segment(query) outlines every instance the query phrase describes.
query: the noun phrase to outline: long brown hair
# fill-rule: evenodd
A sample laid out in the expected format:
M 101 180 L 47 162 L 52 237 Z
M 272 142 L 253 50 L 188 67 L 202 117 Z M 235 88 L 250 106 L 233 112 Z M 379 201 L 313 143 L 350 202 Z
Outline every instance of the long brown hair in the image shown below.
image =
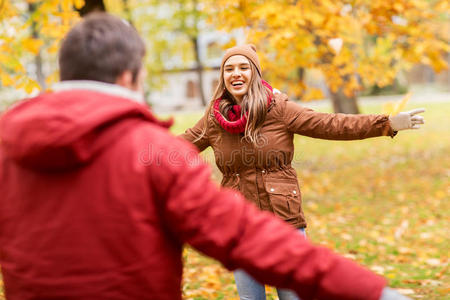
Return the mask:
M 262 83 L 262 79 L 255 65 L 249 60 L 252 73 L 249 88 L 246 95 L 244 95 L 241 105 L 242 109 L 241 114 L 247 114 L 247 121 L 243 138 L 256 145 L 258 141 L 260 130 L 265 120 L 267 112 L 267 99 L 269 91 Z M 220 76 L 219 83 L 210 102 L 206 111 L 206 115 L 204 122 L 203 130 L 195 140 L 196 141 L 200 140 L 206 133 L 208 122 L 208 116 L 213 108 L 215 102 L 218 98 L 222 98 L 219 107 L 219 113 L 227 119 L 228 113 L 233 105 L 237 104 L 233 97 L 228 91 L 225 86 L 223 66 L 220 71 Z

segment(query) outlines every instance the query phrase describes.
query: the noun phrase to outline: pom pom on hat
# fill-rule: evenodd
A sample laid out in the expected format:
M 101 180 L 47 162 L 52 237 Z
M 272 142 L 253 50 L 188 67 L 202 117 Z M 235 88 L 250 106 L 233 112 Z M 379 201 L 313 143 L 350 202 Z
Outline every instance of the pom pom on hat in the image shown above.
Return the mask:
M 221 66 L 221 70 L 223 70 L 224 65 L 227 60 L 232 56 L 237 55 L 242 55 L 248 58 L 256 67 L 259 74 L 262 75 L 261 69 L 258 57 L 256 51 L 256 47 L 252 44 L 244 44 L 246 45 L 237 46 L 227 49 L 224 56 L 223 55 Z

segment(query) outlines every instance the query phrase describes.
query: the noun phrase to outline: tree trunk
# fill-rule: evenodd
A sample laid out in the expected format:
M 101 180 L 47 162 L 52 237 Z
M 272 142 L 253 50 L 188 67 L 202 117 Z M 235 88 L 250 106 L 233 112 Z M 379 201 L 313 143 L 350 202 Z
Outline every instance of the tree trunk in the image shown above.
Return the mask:
M 45 76 L 42 69 L 42 60 L 41 51 L 39 51 L 35 58 L 36 72 L 36 74 L 37 80 L 41 88 L 41 89 L 45 91 L 47 88 L 45 77 Z
M 200 58 L 198 41 L 198 37 L 196 36 L 191 38 L 193 43 L 195 56 L 196 62 L 196 70 L 198 78 L 198 90 L 200 95 L 201 101 L 203 106 L 206 106 L 207 102 L 205 98 L 203 87 L 203 67 Z
M 35 57 L 34 62 L 35 62 L 36 74 L 36 78 L 42 90 L 46 90 L 47 86 L 46 85 L 45 76 L 43 70 L 42 55 L 40 49 L 39 51 Z M 32 30 L 31 34 L 34 39 L 38 39 L 39 37 L 39 33 L 37 29 L 37 25 L 35 21 L 33 19 L 31 25 L 31 30 Z M 28 10 L 31 16 L 36 10 L 38 8 L 36 7 L 36 3 L 29 3 L 28 8 Z
M 91 12 L 97 11 L 101 11 L 105 12 L 106 10 L 103 0 L 85 0 L 85 4 L 81 9 L 77 10 L 81 17 L 83 17 L 90 13 Z
M 300 66 L 297 70 L 297 74 L 299 79 L 299 81 L 303 82 L 304 81 L 305 73 L 305 68 L 301 67 Z
M 348 97 L 343 93 L 342 89 L 340 89 L 336 92 L 332 92 L 330 89 L 330 97 L 333 105 L 333 109 L 335 113 L 336 113 L 359 114 L 360 112 L 358 107 L 357 100 L 356 96 Z

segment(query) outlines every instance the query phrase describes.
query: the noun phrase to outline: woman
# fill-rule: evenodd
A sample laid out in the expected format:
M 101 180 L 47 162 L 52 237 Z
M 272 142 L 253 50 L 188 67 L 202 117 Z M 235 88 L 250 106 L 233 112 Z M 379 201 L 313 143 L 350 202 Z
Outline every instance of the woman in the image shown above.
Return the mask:
M 414 114 L 425 111 L 421 109 L 391 117 L 384 115 L 354 115 L 319 113 L 289 101 L 286 95 L 272 89 L 270 85 L 262 80 L 259 62 L 254 45 L 244 45 L 228 49 L 222 60 L 219 83 L 212 100 L 203 117 L 193 128 L 189 129 L 181 136 L 194 144 L 201 152 L 209 146 L 213 148 L 217 165 L 223 175 L 222 186 L 238 190 L 250 201 L 254 203 L 262 210 L 272 212 L 304 233 L 306 224 L 301 205 L 301 195 L 295 171 L 291 165 L 294 152 L 293 140 L 294 134 L 298 134 L 316 138 L 338 140 L 352 140 L 380 136 L 394 136 L 398 130 L 415 128 L 424 123 L 423 118 Z M 240 269 L 234 273 L 240 299 L 265 299 L 265 288 Z M 291 291 L 277 290 L 280 300 L 299 299 Z

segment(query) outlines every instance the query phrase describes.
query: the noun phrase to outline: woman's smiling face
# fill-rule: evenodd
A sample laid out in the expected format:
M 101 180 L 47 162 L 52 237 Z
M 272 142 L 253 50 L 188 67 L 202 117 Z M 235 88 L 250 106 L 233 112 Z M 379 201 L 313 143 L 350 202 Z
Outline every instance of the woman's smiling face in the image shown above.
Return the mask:
M 234 55 L 227 59 L 224 65 L 223 74 L 225 86 L 227 90 L 235 99 L 238 103 L 242 102 L 243 97 L 247 94 L 252 76 L 252 72 L 249 60 L 245 56 L 241 55 Z

